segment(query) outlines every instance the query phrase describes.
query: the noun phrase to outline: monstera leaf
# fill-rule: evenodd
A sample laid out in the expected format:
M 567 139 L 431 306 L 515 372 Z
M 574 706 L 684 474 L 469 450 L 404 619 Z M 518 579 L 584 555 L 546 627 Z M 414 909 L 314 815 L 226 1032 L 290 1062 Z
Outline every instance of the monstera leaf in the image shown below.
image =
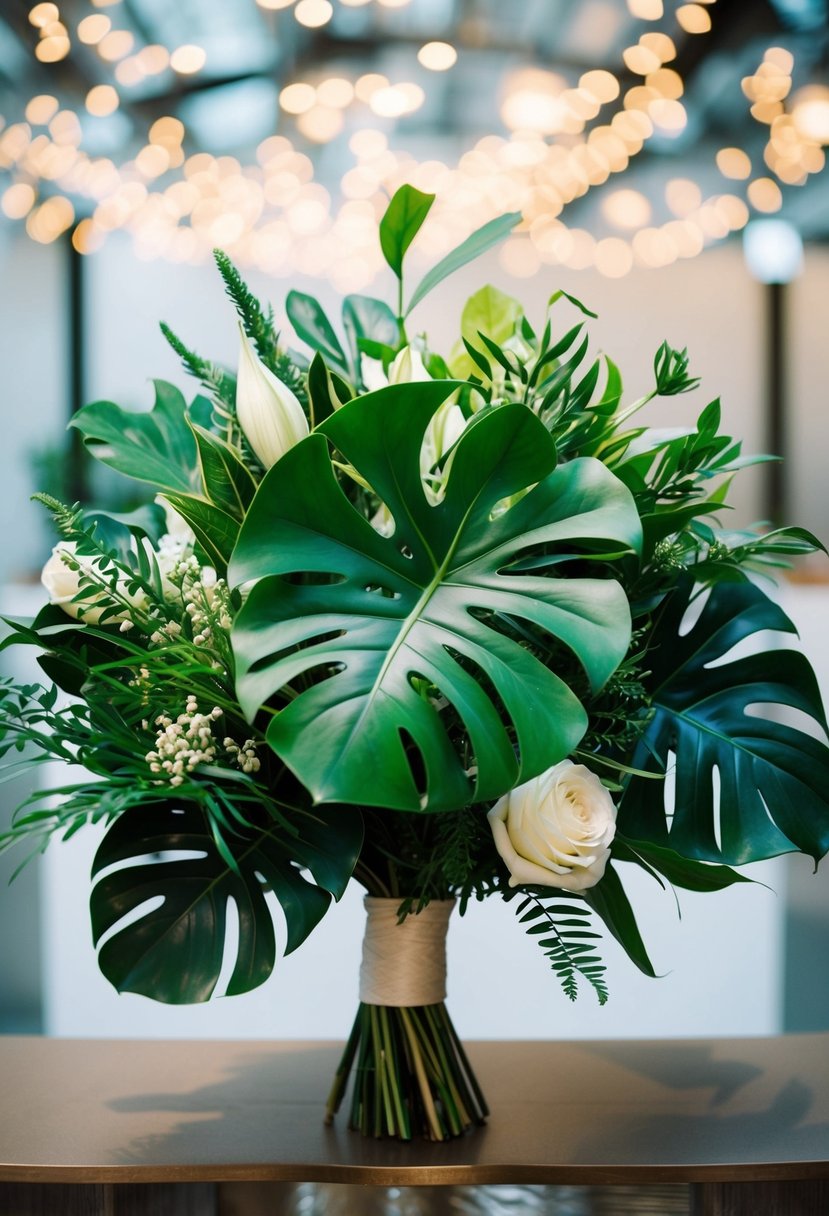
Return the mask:
M 244 522 L 229 573 L 235 586 L 255 582 L 233 627 L 240 701 L 250 716 L 289 684 L 291 701 L 271 718 L 267 740 L 318 801 L 339 801 L 408 810 L 440 810 L 498 796 L 564 757 L 582 737 L 588 719 L 569 685 L 498 624 L 527 622 L 577 655 L 594 689 L 604 683 L 626 652 L 630 637 L 630 616 L 624 591 L 613 579 L 554 576 L 565 556 L 634 549 L 640 540 L 638 516 L 628 491 L 596 460 L 577 460 L 555 469 L 555 448 L 545 427 L 521 404 L 487 410 L 468 427 L 455 449 L 444 497 L 436 506 L 427 501 L 420 475 L 420 449 L 428 422 L 455 385 L 444 381 L 391 386 L 344 405 L 267 473 Z M 392 537 L 380 535 L 347 501 L 333 474 L 328 440 L 387 505 L 396 526 Z M 510 571 L 529 548 L 551 551 L 527 572 Z M 457 747 L 458 720 L 466 737 Z
M 85 406 L 75 414 L 70 425 L 78 428 L 90 453 L 103 463 L 129 477 L 152 484 L 159 489 L 187 493 L 196 489 L 199 481 L 196 441 L 187 420 L 188 414 L 185 399 L 177 388 L 158 379 L 155 383 L 155 402 L 152 409 L 145 412 L 127 411 L 111 402 L 101 401 Z M 209 414 L 209 402 L 198 397 L 190 409 L 196 422 L 204 422 Z
M 727 660 L 729 650 L 761 630 L 796 632 L 786 614 L 752 583 L 715 584 L 697 622 L 686 633 L 681 630 L 692 590 L 690 582 L 673 593 L 656 625 L 653 648 L 647 653 L 654 712 L 631 764 L 646 771 L 658 771 L 667 765 L 669 752 L 675 752 L 676 783 L 675 806 L 669 831 L 661 783 L 635 777 L 628 786 L 620 810 L 619 824 L 627 837 L 669 846 L 678 853 L 695 859 L 741 864 L 800 849 L 818 859 L 829 847 L 829 751 L 823 742 L 781 719 L 780 707 L 798 710 L 824 732 L 826 723 L 814 674 L 802 653 L 778 649 Z M 719 783 L 719 810 L 715 795 L 715 773 Z
M 284 913 L 287 931 L 285 954 L 297 948 L 321 919 L 332 898 L 342 895 L 363 839 L 359 813 L 348 807 L 317 809 L 300 816 L 299 834 L 293 837 L 283 824 L 272 821 L 243 835 L 228 835 L 224 843 L 232 852 L 235 868 L 223 857 L 199 806 L 168 804 L 132 808 L 120 816 L 109 830 L 96 855 L 92 876 L 101 874 L 90 896 L 94 942 L 115 929 L 98 951 L 101 971 L 119 991 L 135 992 L 169 1004 L 196 1003 L 211 998 L 223 966 L 228 900 L 235 902 L 239 923 L 239 938 L 227 995 L 249 991 L 267 980 L 275 963 L 276 941 L 266 893 L 272 890 Z M 290 859 L 309 867 L 316 883 L 303 878 Z

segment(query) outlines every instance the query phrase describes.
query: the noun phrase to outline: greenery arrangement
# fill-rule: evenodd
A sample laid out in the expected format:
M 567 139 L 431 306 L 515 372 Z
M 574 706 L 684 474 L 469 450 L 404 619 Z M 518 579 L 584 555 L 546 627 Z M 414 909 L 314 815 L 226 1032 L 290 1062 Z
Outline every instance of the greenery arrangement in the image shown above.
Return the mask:
M 353 876 L 373 899 L 392 901 L 401 933 L 445 901 L 504 897 L 539 944 L 569 998 L 581 980 L 607 999 L 599 941 L 603 926 L 644 973 L 654 973 L 615 863 L 635 863 L 662 884 L 710 892 L 747 879 L 732 867 L 795 850 L 819 859 L 829 847 L 829 760 L 824 712 L 809 662 L 792 649 L 731 658 L 732 648 L 764 630 L 795 631 L 757 578 L 822 545 L 801 528 L 735 533 L 719 526 L 732 474 L 753 461 L 720 428 L 719 402 L 706 405 L 693 429 L 655 432 L 635 418 L 644 403 L 695 389 L 685 353 L 664 343 L 655 356 L 653 391 L 627 406 L 617 366 L 589 355 L 587 308 L 559 291 L 536 328 L 516 300 L 485 286 L 465 304 L 458 344 L 442 356 L 407 328 L 410 311 L 449 274 L 502 238 L 520 217 L 504 216 L 481 229 L 428 273 L 405 301 L 402 263 L 433 199 L 406 185 L 395 194 L 378 228 L 383 251 L 399 285 L 397 307 L 360 295 L 343 300 L 341 339 L 316 299 L 291 291 L 286 312 L 312 360 L 290 351 L 224 254 L 215 259 L 241 323 L 238 375 L 195 354 L 166 327 L 162 330 L 203 390 L 189 404 L 175 386 L 156 381 L 154 408 L 138 415 L 99 401 L 74 418 L 90 453 L 116 472 L 152 487 L 157 501 L 121 516 L 40 496 L 62 536 L 43 574 L 51 601 L 32 622 L 13 622 L 2 646 L 35 645 L 46 685 L 3 685 L 0 745 L 10 771 L 59 759 L 73 767 L 66 784 L 37 790 L 18 811 L 0 846 L 27 841 L 31 854 L 93 822 L 107 825 L 94 865 L 90 915 L 101 969 L 116 988 L 175 1003 L 209 1000 L 222 970 L 228 901 L 236 907 L 240 933 L 226 994 L 244 993 L 267 980 L 279 951 L 266 896 L 274 895 L 285 916 L 284 952 L 298 948 Z M 350 1122 L 367 1134 L 446 1138 L 485 1118 L 486 1107 L 442 1001 L 389 1003 L 363 1001 L 328 1103 L 333 1116 L 356 1066 Z M 811 719 L 811 732 L 758 708 L 790 707 Z

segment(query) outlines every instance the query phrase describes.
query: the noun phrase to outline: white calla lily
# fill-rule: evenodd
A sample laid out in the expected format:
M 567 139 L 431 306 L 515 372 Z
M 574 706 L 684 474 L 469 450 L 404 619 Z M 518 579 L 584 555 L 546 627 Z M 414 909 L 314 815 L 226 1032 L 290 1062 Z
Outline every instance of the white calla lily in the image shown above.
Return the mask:
M 236 410 L 240 427 L 254 452 L 267 470 L 309 433 L 308 421 L 300 403 L 293 391 L 260 361 L 240 324 L 240 353 L 237 377 Z
M 399 384 L 428 381 L 432 379 L 425 365 L 422 353 L 408 344 L 396 356 L 389 369 L 388 380 L 389 384 Z

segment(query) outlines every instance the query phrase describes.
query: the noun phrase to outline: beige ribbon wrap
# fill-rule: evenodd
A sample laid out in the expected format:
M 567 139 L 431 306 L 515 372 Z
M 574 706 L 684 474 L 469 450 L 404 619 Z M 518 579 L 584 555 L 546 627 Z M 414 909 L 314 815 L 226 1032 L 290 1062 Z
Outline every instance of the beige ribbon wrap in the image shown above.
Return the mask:
M 401 899 L 367 897 L 364 901 L 367 917 L 360 974 L 359 997 L 362 1003 L 391 1007 L 414 1007 L 440 1003 L 446 998 L 446 937 L 449 919 L 455 900 L 431 901 L 420 913 L 408 915 L 402 922 L 397 922 Z

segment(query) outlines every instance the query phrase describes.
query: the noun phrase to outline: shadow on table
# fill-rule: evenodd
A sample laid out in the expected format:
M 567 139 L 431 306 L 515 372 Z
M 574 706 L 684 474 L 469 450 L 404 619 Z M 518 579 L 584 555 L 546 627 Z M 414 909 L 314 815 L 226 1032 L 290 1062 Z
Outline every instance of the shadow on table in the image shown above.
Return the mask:
M 110 1103 L 113 1113 L 167 1112 L 184 1118 L 156 1121 L 159 1132 L 132 1140 L 118 1156 L 126 1164 L 195 1166 L 214 1170 L 213 1177 L 241 1177 L 249 1164 L 251 1178 L 348 1181 L 355 1166 L 376 1171 L 430 1170 L 431 1176 L 403 1181 L 441 1182 L 441 1170 L 456 1168 L 447 1182 L 459 1182 L 458 1167 L 474 1170 L 476 1182 L 577 1182 L 576 1173 L 607 1169 L 622 1183 L 627 1169 L 644 1175 L 649 1168 L 678 1169 L 711 1164 L 824 1161 L 829 1157 L 828 1096 L 781 1066 L 766 1069 L 741 1058 L 717 1059 L 714 1045 L 702 1040 L 691 1043 L 573 1043 L 550 1046 L 521 1044 L 512 1073 L 503 1068 L 503 1054 L 493 1048 L 489 1067 L 486 1045 L 474 1045 L 474 1063 L 494 1112 L 488 1126 L 458 1140 L 438 1145 L 420 1141 L 407 1144 L 367 1139 L 348 1131 L 346 1104 L 333 1127 L 323 1127 L 322 1112 L 336 1057 L 329 1046 L 252 1051 L 245 1047 L 230 1063 L 223 1078 L 186 1093 L 144 1093 Z

